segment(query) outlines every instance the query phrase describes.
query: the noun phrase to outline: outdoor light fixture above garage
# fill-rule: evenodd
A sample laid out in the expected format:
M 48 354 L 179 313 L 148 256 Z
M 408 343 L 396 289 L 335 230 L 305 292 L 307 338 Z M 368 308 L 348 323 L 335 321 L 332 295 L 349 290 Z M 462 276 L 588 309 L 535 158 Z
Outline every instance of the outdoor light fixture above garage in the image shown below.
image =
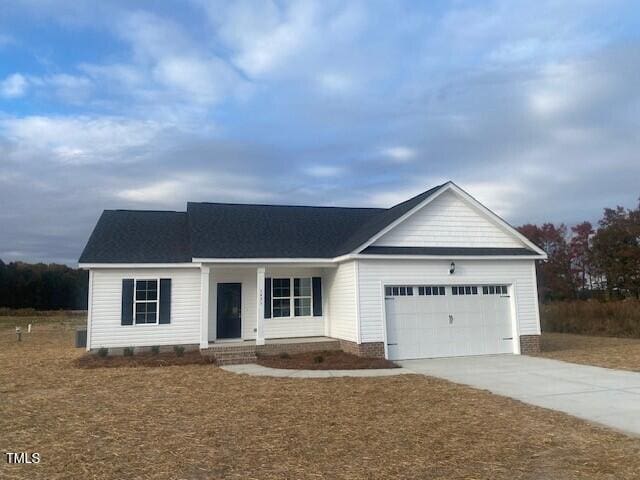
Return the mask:
M 454 274 L 455 270 L 455 263 L 453 260 L 450 265 L 449 274 Z

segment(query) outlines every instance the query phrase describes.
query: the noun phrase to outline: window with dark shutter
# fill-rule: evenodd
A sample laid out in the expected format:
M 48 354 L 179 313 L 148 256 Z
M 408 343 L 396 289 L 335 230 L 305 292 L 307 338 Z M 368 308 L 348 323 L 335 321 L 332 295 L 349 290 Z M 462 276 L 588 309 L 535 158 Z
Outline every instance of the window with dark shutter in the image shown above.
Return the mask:
M 312 287 L 313 291 L 312 295 L 313 299 L 313 316 L 322 316 L 322 282 L 321 277 L 312 277 Z
M 159 324 L 169 324 L 171 315 L 171 279 L 160 279 L 160 294 L 159 317 Z
M 271 311 L 272 297 L 271 286 L 272 282 L 271 278 L 265 278 L 264 295 L 264 318 L 271 318 Z
M 134 293 L 134 279 L 123 279 L 122 282 L 121 315 L 121 325 L 133 325 L 133 315 Z

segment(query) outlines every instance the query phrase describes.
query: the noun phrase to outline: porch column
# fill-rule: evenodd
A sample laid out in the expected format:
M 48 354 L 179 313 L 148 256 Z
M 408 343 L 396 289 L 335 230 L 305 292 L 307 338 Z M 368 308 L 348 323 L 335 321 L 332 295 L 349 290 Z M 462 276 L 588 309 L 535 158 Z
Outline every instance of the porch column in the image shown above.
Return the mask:
M 206 266 L 201 266 L 201 282 L 200 327 L 200 348 L 208 348 L 208 331 L 209 309 L 210 274 L 210 267 Z
M 265 345 L 264 330 L 264 310 L 265 294 L 264 290 L 265 284 L 265 267 L 257 267 L 257 277 L 256 300 L 257 310 L 256 333 L 256 345 Z

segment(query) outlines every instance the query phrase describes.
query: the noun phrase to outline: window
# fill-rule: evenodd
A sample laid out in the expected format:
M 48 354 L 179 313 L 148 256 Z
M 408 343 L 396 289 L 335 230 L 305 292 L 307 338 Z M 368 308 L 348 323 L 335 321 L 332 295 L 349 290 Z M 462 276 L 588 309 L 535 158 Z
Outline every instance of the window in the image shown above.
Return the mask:
M 294 278 L 294 312 L 295 316 L 311 316 L 312 295 L 311 282 L 311 278 Z
M 414 296 L 414 286 L 394 286 L 392 287 L 385 287 L 385 296 Z
M 158 323 L 158 279 L 151 280 L 135 280 L 134 307 L 134 314 L 135 324 L 154 324 Z
M 492 285 L 488 286 L 483 286 L 482 290 L 484 295 L 507 295 L 508 293 L 507 286 L 505 285 Z
M 274 278 L 272 281 L 272 317 L 311 316 L 312 314 L 313 297 L 312 292 L 312 278 Z M 293 289 L 290 287 L 293 282 Z
M 388 286 L 385 289 L 385 297 L 404 296 L 412 296 L 416 295 L 421 296 L 442 296 L 446 295 L 445 286 Z
M 291 310 L 291 298 L 290 278 L 281 278 L 279 279 L 275 278 L 272 283 L 272 290 L 273 306 L 272 311 L 273 317 L 289 317 Z
M 478 287 L 476 286 L 452 286 L 452 295 L 477 295 L 478 293 Z

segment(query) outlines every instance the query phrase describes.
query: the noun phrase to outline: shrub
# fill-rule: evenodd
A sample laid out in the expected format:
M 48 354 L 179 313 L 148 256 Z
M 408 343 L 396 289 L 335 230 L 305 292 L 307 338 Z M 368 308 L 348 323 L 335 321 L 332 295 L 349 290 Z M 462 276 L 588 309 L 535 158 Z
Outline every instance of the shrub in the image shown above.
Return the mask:
M 99 357 L 103 358 L 107 357 L 108 353 L 109 353 L 108 349 L 103 347 L 104 348 L 100 348 L 97 353 Z
M 129 357 L 133 356 L 134 352 L 134 349 L 131 347 L 126 347 L 125 349 L 124 347 L 123 354 L 124 356 Z
M 314 363 L 322 363 L 324 361 L 324 357 L 321 355 L 316 355 L 313 359 Z
M 602 302 L 594 300 L 563 302 L 554 302 L 542 305 L 540 310 L 542 331 L 593 335 L 598 336 L 631 337 L 640 338 L 640 301 L 629 299 L 621 301 Z
M 183 356 L 185 349 L 183 346 L 174 346 L 174 352 L 177 354 L 175 355 L 179 357 Z
M 160 347 L 158 346 L 152 346 L 151 349 L 152 354 L 154 355 L 158 355 L 160 351 Z
M 279 355 L 279 358 L 284 359 L 290 359 L 291 357 L 289 353 L 285 352 L 281 352 Z

